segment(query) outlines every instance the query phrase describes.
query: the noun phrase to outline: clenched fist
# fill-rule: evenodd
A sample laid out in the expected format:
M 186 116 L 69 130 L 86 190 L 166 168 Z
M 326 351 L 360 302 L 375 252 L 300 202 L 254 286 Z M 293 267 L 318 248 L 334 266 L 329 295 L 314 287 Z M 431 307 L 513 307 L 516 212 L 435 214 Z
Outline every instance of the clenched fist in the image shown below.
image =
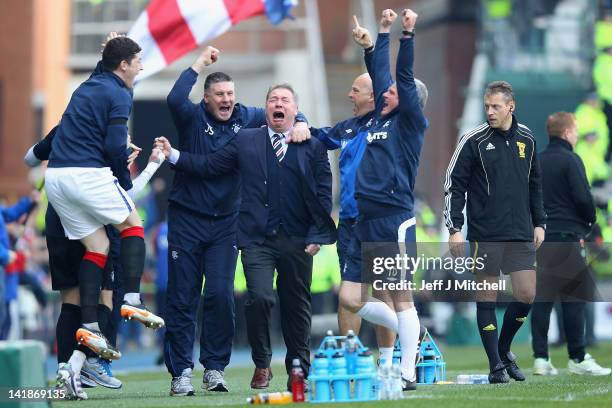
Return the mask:
M 402 13 L 402 23 L 404 30 L 409 31 L 413 30 L 415 26 L 418 15 L 413 10 L 409 9 L 404 9 Z
M 395 21 L 397 18 L 397 13 L 391 9 L 385 9 L 382 13 L 380 23 L 380 32 L 383 33 L 389 33 L 392 25 Z
M 204 67 L 208 66 L 216 62 L 220 53 L 219 50 L 211 46 L 207 46 L 196 60 L 192 66 L 192 69 L 198 73 L 202 71 Z

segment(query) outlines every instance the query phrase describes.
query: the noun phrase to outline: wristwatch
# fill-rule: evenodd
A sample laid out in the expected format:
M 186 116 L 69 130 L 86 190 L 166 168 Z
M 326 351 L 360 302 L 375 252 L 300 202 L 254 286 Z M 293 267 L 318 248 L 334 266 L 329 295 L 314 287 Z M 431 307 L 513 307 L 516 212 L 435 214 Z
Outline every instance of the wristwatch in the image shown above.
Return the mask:
M 405 36 L 409 36 L 407 37 L 412 38 L 414 37 L 416 33 L 414 28 L 410 30 L 403 30 L 402 33 Z
M 461 229 L 457 228 L 449 228 L 448 231 L 449 231 L 449 235 L 452 235 L 458 232 L 461 232 Z

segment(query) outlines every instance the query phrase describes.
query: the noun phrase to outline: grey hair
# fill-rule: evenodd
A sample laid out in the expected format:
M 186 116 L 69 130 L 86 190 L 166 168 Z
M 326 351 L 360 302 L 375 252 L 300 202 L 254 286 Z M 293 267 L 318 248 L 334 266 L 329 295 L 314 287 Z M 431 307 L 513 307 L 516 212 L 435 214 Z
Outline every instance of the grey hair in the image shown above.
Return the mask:
M 266 95 L 266 103 L 268 99 L 271 92 L 277 89 L 284 89 L 289 91 L 292 95 L 296 104 L 298 104 L 298 96 L 294 89 L 290 84 L 286 83 L 282 83 L 271 86 L 268 90 L 268 91 Z
M 426 85 L 420 80 L 415 78 L 414 80 L 415 82 L 418 97 L 419 105 L 422 111 L 425 107 L 428 99 L 428 90 Z

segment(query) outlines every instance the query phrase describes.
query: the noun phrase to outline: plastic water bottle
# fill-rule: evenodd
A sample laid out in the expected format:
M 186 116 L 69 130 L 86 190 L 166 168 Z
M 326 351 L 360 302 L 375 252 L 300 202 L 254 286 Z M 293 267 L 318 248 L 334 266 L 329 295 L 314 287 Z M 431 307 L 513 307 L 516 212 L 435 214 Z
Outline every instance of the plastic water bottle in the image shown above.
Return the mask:
M 349 382 L 347 378 L 346 360 L 342 352 L 338 351 L 334 355 L 332 359 L 332 373 L 334 377 L 345 377 L 332 380 L 335 401 L 345 401 L 349 400 Z
M 399 340 L 399 338 L 395 343 L 394 345 L 392 361 L 392 365 L 395 364 L 400 364 L 401 362 L 401 350 Z
M 462 374 L 457 376 L 457 384 L 487 384 L 489 383 L 488 379 L 488 375 L 484 374 Z
M 345 345 L 345 356 L 347 363 L 347 374 L 356 374 L 357 352 L 358 345 L 353 331 L 349 330 L 347 334 Z
M 435 351 L 431 345 L 432 344 L 427 344 L 422 353 L 423 361 L 424 365 L 422 369 L 423 371 L 423 382 L 427 384 L 433 384 L 436 380 L 436 375 L 435 356 L 436 358 Z
M 328 357 L 329 358 L 333 357 L 334 354 L 336 349 L 337 349 L 337 345 L 336 341 L 333 337 L 333 333 L 330 329 L 326 332 L 327 337 L 324 343 L 323 348 Z
M 385 400 L 389 399 L 389 369 L 386 364 L 386 360 L 384 358 L 380 360 L 378 371 L 378 380 L 377 378 L 378 386 L 378 400 Z
M 326 355 L 323 353 L 319 353 L 314 356 L 313 364 L 312 367 L 316 378 L 322 377 L 323 378 L 329 376 L 329 362 Z M 314 398 L 317 401 L 331 401 L 330 383 L 328 379 L 317 379 L 314 383 L 314 391 L 315 389 Z
M 291 388 L 292 392 L 292 397 L 294 402 L 305 402 L 304 387 L 304 373 L 300 363 L 300 360 L 296 358 L 292 362 L 292 369 L 290 375 Z
M 389 379 L 389 399 L 395 400 L 399 399 L 403 399 L 403 391 L 401 375 L 401 368 L 399 364 L 393 364 L 390 370 Z
M 275 405 L 288 404 L 292 402 L 292 394 L 289 392 L 277 392 L 273 393 L 261 393 L 256 395 L 252 397 L 247 398 L 247 403 L 255 405 Z
M 356 374 L 360 375 L 364 375 L 364 378 L 360 378 L 356 380 L 355 389 L 355 395 L 357 400 L 367 400 L 371 399 L 372 389 L 372 375 L 374 371 L 374 363 L 372 354 L 367 348 L 358 354 L 356 365 Z

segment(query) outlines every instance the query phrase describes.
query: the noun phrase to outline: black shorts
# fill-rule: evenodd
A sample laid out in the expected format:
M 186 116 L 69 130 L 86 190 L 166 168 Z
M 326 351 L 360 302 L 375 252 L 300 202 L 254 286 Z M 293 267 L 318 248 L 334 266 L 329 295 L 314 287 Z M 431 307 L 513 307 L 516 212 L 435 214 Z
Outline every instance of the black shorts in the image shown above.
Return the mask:
M 78 272 L 80 264 L 85 252 L 85 247 L 77 240 L 70 240 L 66 237 L 47 236 L 46 239 L 49 256 L 49 268 L 51 276 L 53 290 L 63 290 L 78 287 L 79 283 L 78 278 Z M 113 273 L 112 262 L 107 262 L 103 275 L 102 290 L 112 290 L 113 286 Z
M 476 260 L 473 272 L 477 274 L 483 274 L 487 276 L 499 276 L 500 271 L 504 274 L 509 274 L 513 272 L 524 270 L 535 270 L 536 252 L 533 242 L 480 242 L 472 241 L 470 244 L 471 256 Z M 482 262 L 477 262 L 478 258 Z

